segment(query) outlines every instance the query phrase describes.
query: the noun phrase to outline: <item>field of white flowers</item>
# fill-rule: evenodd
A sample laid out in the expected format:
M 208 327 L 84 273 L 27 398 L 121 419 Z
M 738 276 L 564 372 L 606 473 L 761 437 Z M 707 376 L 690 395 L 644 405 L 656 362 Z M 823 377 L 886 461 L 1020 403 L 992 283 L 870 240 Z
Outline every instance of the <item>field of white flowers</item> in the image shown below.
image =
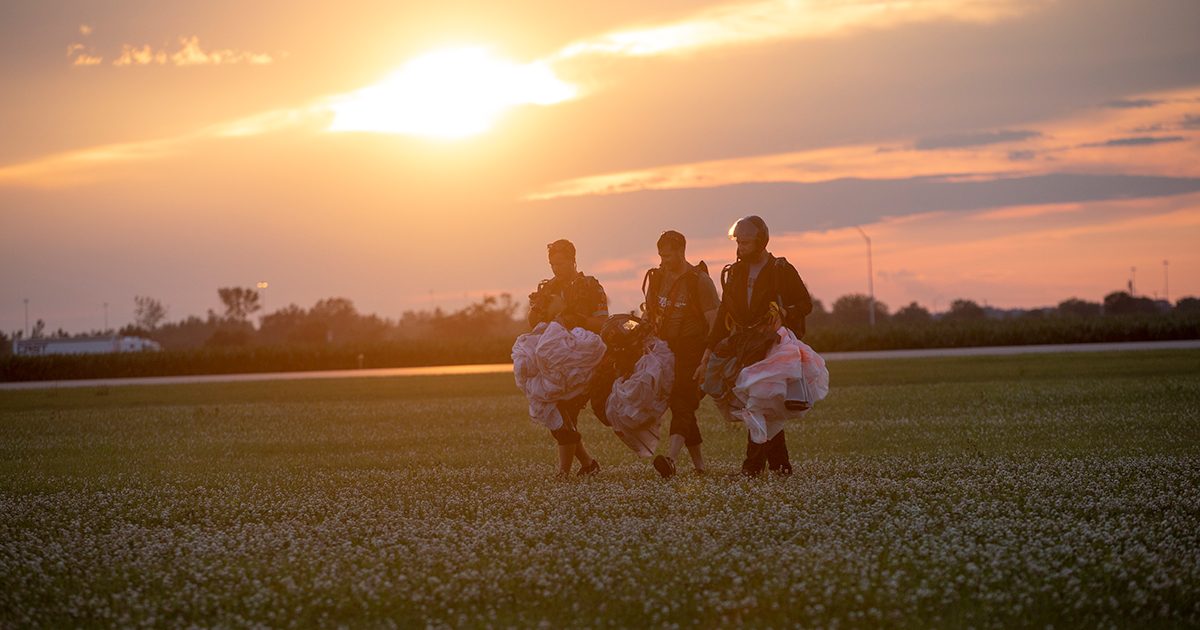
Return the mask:
M 826 401 L 787 430 L 795 473 L 789 478 L 733 478 L 744 450 L 745 430 L 724 426 L 707 401 L 701 419 L 711 471 L 700 477 L 681 461 L 679 476 L 664 481 L 588 414 L 582 420 L 585 441 L 603 467 L 595 478 L 560 481 L 553 477 L 554 442 L 526 418 L 524 399 L 492 377 L 490 395 L 437 394 L 325 400 L 129 405 L 102 404 L 16 409 L 0 395 L 0 627 L 644 628 L 927 628 L 932 627 L 1179 628 L 1200 626 L 1200 373 L 1152 378 L 1129 376 L 837 387 Z M 894 361 L 895 369 L 918 369 L 918 362 Z M 395 387 L 383 379 L 365 387 Z

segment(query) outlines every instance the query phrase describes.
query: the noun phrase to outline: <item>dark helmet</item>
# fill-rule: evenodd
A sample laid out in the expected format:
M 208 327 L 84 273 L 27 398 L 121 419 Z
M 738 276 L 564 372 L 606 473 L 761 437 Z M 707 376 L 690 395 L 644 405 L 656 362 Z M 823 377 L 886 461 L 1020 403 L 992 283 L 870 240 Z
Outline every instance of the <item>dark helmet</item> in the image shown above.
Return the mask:
M 601 330 L 601 339 L 609 349 L 622 350 L 635 347 L 642 342 L 649 333 L 650 328 L 641 318 L 628 314 L 613 314 L 606 319 Z
M 755 215 L 750 215 L 737 220 L 731 227 L 728 233 L 729 240 L 736 240 L 740 237 L 745 238 L 752 238 L 756 240 L 756 252 L 761 252 L 765 249 L 769 241 L 769 231 L 765 222 L 759 217 Z

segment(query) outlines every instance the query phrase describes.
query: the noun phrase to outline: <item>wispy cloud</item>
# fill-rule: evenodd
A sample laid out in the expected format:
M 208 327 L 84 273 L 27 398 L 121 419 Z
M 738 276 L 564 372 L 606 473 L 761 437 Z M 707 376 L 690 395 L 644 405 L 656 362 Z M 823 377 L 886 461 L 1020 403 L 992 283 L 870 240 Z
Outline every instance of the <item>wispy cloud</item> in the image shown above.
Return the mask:
M 146 65 L 157 62 L 160 66 L 166 64 L 168 60 L 168 54 L 164 51 L 153 52 L 149 44 L 140 49 L 129 45 L 125 45 L 120 56 L 114 61 L 113 65 L 119 66 L 132 65 Z
M 1182 142 L 1187 139 L 1181 136 L 1161 137 L 1155 137 L 1141 136 L 1115 139 L 1111 139 L 1103 142 L 1082 144 L 1081 147 L 1117 147 L 1144 146 L 1168 143 Z
M 958 148 L 989 145 L 1002 143 L 1017 142 L 1041 136 L 1041 132 L 1033 131 L 1005 131 L 959 134 L 951 134 L 919 139 L 914 145 L 915 150 L 933 150 L 947 148 Z
M 272 57 L 266 54 L 229 50 L 212 50 L 206 53 L 199 44 L 198 37 L 193 36 L 192 38 L 181 38 L 180 42 L 183 47 L 171 56 L 171 61 L 177 66 L 234 64 L 239 63 L 262 64 L 268 64 L 273 61 Z
M 124 164 L 129 164 L 168 157 L 184 150 L 193 141 L 214 138 L 236 138 L 305 127 L 317 130 L 327 125 L 332 115 L 326 106 L 318 104 L 307 108 L 277 110 L 207 127 L 197 132 L 165 139 L 132 143 L 121 143 L 49 156 L 35 161 L 0 168 L 0 187 L 19 186 L 42 188 L 54 188 L 84 184 L 107 177 L 106 170 Z
M 123 45 L 120 53 L 111 64 L 115 66 L 171 65 L 178 66 L 247 64 L 262 65 L 273 63 L 276 57 L 269 54 L 227 49 L 214 49 L 206 51 L 200 44 L 198 36 L 182 37 L 178 40 L 178 48 L 172 52 L 165 47 L 155 48 L 148 44 L 139 47 L 128 44 Z M 97 65 L 103 61 L 103 56 L 85 53 L 83 44 L 70 44 L 68 48 L 68 57 L 78 54 L 73 61 L 74 65 Z M 91 27 L 81 26 L 81 31 L 85 36 L 91 32 Z M 276 56 L 286 56 L 285 52 Z
M 1107 102 L 1106 106 L 1112 108 L 1124 109 L 1133 108 L 1147 108 L 1154 107 L 1165 102 L 1161 100 L 1151 99 L 1118 99 Z
M 72 63 L 76 66 L 90 66 L 97 65 L 103 62 L 103 58 L 90 55 L 86 53 L 80 53 L 74 60 Z
M 948 181 L 974 180 L 1064 172 L 1086 174 L 1127 174 L 1182 177 L 1200 177 L 1200 161 L 1194 157 L 1200 148 L 1189 136 L 1153 136 L 1123 137 L 1132 129 L 1157 125 L 1175 126 L 1187 121 L 1197 89 L 1173 94 L 1149 96 L 1135 100 L 1153 100 L 1163 103 L 1156 108 L 1106 108 L 1085 110 L 1071 117 L 1039 125 L 1044 131 L 987 131 L 906 142 L 838 146 L 800 152 L 675 165 L 583 177 L 551 184 L 529 194 L 526 199 L 532 200 L 574 196 L 616 194 L 646 190 L 711 187 L 743 183 L 782 182 L 812 183 L 847 178 L 879 179 L 936 178 Z
M 573 43 L 554 56 L 558 60 L 590 55 L 619 56 L 642 56 L 683 53 L 718 47 L 763 43 L 782 40 L 837 35 L 856 29 L 893 27 L 905 24 L 943 20 L 987 23 L 1028 13 L 1049 4 L 1047 0 L 770 0 L 763 2 L 729 4 L 712 8 L 671 24 L 615 32 Z

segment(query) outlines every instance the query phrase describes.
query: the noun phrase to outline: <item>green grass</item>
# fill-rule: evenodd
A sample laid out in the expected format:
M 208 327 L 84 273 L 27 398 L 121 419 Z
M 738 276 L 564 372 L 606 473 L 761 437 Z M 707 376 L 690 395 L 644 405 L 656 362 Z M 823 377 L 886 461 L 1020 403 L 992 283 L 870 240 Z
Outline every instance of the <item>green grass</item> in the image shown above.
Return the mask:
M 585 411 L 581 430 L 603 468 L 595 479 L 553 480 L 554 445 L 544 429 L 530 422 L 510 375 L 485 375 L 9 391 L 0 398 L 0 627 L 538 627 L 1009 627 L 1197 627 L 1200 619 L 1200 351 L 1163 351 L 839 362 L 831 364 L 833 390 L 806 418 L 788 425 L 788 441 L 796 471 L 791 478 L 736 479 L 746 432 L 723 423 L 706 400 L 700 420 L 711 472 L 662 480 Z

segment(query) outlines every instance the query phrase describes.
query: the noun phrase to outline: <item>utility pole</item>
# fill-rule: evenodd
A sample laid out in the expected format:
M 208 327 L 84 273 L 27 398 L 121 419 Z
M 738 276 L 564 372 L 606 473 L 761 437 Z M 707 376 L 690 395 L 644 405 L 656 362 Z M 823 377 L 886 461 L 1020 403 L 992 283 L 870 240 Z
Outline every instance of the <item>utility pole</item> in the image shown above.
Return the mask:
M 866 241 L 868 249 L 868 271 L 869 293 L 870 300 L 869 321 L 870 325 L 875 326 L 875 304 L 873 292 L 873 271 L 871 245 L 871 240 L 860 227 L 856 225 L 855 227 L 860 233 Z

